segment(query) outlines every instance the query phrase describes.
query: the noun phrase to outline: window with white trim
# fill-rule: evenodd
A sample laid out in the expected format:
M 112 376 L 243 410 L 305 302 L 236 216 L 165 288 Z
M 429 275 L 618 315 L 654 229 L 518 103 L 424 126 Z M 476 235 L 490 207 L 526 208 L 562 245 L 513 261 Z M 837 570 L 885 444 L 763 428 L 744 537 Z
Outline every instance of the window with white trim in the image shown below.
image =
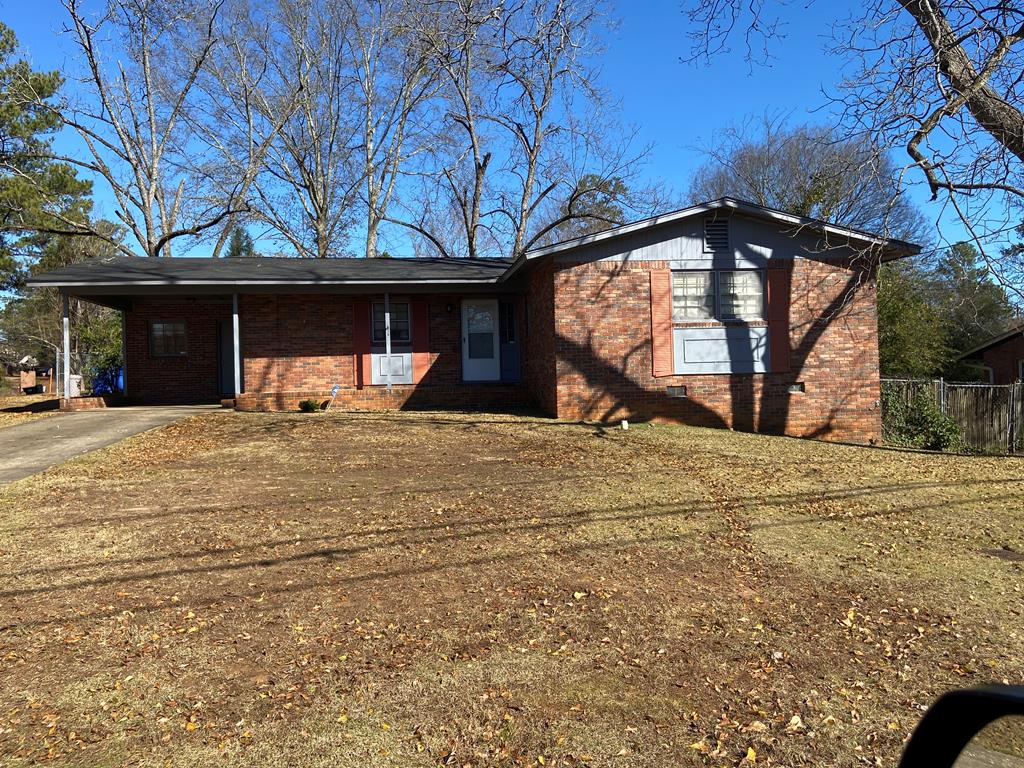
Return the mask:
M 411 339 L 410 330 L 409 304 L 405 302 L 391 302 L 389 307 L 390 315 L 391 339 L 393 343 L 409 343 Z M 372 317 L 373 321 L 372 338 L 374 343 L 384 344 L 386 342 L 385 335 L 385 306 L 383 302 L 374 302 L 372 309 Z
M 673 272 L 673 322 L 710 321 L 765 321 L 765 270 L 749 270 L 690 270 Z
M 170 322 L 158 321 L 150 323 L 150 356 L 155 357 L 178 357 L 187 355 L 187 327 L 185 321 L 174 321 Z

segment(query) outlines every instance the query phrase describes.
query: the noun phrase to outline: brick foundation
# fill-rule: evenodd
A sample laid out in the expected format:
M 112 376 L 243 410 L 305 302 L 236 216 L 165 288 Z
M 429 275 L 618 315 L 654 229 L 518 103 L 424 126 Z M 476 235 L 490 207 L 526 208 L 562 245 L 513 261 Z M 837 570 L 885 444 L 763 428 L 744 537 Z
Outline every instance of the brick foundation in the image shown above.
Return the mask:
M 384 387 L 353 388 L 340 390 L 332 408 L 350 410 L 384 410 L 428 408 L 490 409 L 499 410 L 533 408 L 533 399 L 523 386 L 515 385 L 476 385 L 466 384 L 455 386 L 394 386 L 390 392 Z M 309 399 L 316 400 L 325 405 L 330 399 L 330 392 L 321 390 L 281 392 L 247 392 L 236 399 L 236 409 L 243 411 L 287 411 L 298 410 L 300 401 Z
M 110 407 L 115 407 L 127 404 L 127 402 L 123 397 L 117 396 L 91 396 L 87 397 L 75 397 L 68 399 L 61 399 L 59 407 L 60 411 L 68 412 L 100 409 Z

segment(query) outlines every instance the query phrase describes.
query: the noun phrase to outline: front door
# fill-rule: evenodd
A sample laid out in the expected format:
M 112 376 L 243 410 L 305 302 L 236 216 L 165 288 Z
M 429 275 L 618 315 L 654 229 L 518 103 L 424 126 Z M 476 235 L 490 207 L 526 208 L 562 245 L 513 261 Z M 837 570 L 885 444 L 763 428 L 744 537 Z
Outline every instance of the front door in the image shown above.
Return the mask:
M 219 320 L 218 325 L 218 376 L 220 395 L 232 398 L 236 393 L 234 378 L 234 345 L 232 320 Z
M 462 338 L 463 380 L 468 381 L 500 381 L 498 301 L 494 299 L 467 299 L 462 302 Z

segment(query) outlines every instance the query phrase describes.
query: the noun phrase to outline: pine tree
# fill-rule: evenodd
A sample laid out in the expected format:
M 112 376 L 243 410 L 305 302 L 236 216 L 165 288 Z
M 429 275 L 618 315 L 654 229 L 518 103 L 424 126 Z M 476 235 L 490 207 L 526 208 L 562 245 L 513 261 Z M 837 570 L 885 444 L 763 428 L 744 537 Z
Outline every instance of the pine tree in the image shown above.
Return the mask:
M 228 244 L 227 257 L 232 258 L 247 257 L 251 257 L 255 256 L 254 243 L 252 238 L 244 227 L 235 227 L 232 231 Z

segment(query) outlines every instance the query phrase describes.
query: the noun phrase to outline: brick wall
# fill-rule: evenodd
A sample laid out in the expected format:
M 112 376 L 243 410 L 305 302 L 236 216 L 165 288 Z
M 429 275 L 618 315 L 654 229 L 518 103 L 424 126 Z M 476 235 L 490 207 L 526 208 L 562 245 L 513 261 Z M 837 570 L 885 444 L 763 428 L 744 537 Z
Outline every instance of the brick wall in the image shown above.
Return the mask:
M 485 408 L 520 407 L 533 404 L 525 386 L 502 384 L 466 385 L 461 381 L 461 296 L 427 296 L 430 325 L 429 346 L 430 364 L 422 383 L 417 386 L 395 386 L 390 393 L 382 385 L 356 389 L 352 334 L 354 301 L 371 297 L 308 294 L 296 295 L 241 295 L 239 301 L 244 393 L 237 406 L 246 410 L 293 410 L 302 399 L 326 399 L 333 384 L 342 386 L 336 406 L 357 408 L 448 407 Z M 129 397 L 146 402 L 219 401 L 217 320 L 231 321 L 231 301 L 198 299 L 187 301 L 138 300 L 127 316 L 128 377 Z M 181 358 L 150 357 L 148 335 L 150 321 L 186 321 L 188 330 L 188 353 Z
M 524 383 L 538 405 L 550 415 L 557 413 L 554 292 L 554 269 L 550 264 L 534 270 L 529 276 L 524 301 L 525 314 L 523 325 L 525 329 L 522 366 Z
M 231 300 L 198 298 L 186 300 L 136 299 L 131 310 L 126 313 L 127 397 L 145 402 L 177 403 L 192 402 L 216 402 L 220 396 L 218 378 L 218 320 L 231 320 Z M 185 321 L 187 328 L 187 354 L 180 357 L 153 357 L 149 347 L 149 325 L 155 321 Z
M 982 355 L 982 361 L 984 365 L 992 369 L 993 374 L 992 383 L 1001 385 L 1015 383 L 1020 378 L 1020 361 L 1024 360 L 1024 330 L 1017 335 L 985 351 Z
M 456 385 L 394 385 L 390 392 L 384 386 L 374 386 L 361 389 L 341 389 L 332 408 L 364 410 L 380 410 L 425 408 L 493 409 L 524 408 L 533 406 L 533 399 L 523 386 L 511 384 L 460 384 Z M 266 411 L 297 410 L 302 400 L 313 399 L 325 406 L 331 396 L 322 389 L 313 389 L 305 391 L 247 392 L 237 398 L 236 407 L 244 411 Z
M 649 270 L 670 268 L 667 262 L 558 264 L 553 276 L 557 381 L 557 416 L 566 419 L 617 420 L 622 418 L 667 419 L 700 425 L 862 442 L 879 440 L 880 428 L 876 306 L 873 276 L 835 263 L 799 259 L 794 263 L 790 319 L 791 372 L 785 373 L 652 377 Z M 687 398 L 668 397 L 666 386 L 686 386 Z M 787 389 L 795 382 L 804 382 L 806 393 L 790 394 Z
M 295 295 L 243 295 L 240 301 L 240 320 L 244 366 L 243 381 L 247 392 L 291 392 L 328 390 L 336 383 L 347 389 L 356 387 L 352 337 L 354 301 L 369 301 L 371 297 L 307 294 Z M 460 296 L 432 296 L 428 298 L 430 362 L 422 385 L 460 385 L 461 379 Z M 407 300 L 396 296 L 395 301 Z

